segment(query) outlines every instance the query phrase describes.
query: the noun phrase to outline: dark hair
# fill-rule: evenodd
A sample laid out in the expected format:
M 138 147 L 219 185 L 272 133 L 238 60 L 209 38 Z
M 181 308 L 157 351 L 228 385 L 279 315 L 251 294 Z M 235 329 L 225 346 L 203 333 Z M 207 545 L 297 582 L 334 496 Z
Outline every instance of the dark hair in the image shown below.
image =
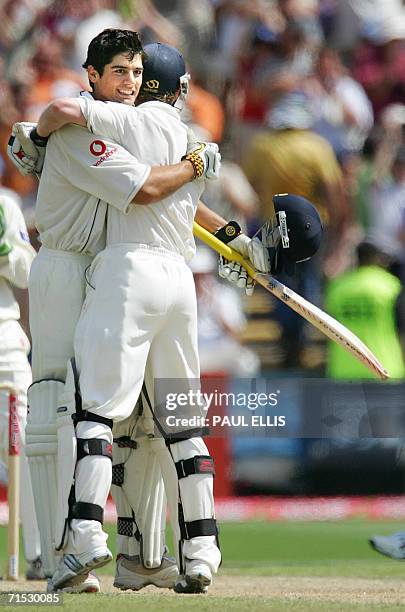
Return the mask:
M 92 65 L 102 77 L 105 66 L 110 63 L 115 55 L 120 54 L 126 54 L 131 62 L 136 54 L 143 54 L 143 48 L 138 33 L 132 30 L 116 29 L 105 29 L 89 43 L 86 61 L 82 65 L 85 69 Z

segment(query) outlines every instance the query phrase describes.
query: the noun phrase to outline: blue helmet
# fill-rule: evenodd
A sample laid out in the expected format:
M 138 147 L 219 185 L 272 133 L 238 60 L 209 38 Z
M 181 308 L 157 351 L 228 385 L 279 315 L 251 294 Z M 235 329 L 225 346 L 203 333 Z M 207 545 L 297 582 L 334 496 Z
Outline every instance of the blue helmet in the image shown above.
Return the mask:
M 144 62 L 143 80 L 140 93 L 145 93 L 157 97 L 161 97 L 169 95 L 173 95 L 181 89 L 186 75 L 186 69 L 184 59 L 178 50 L 168 45 L 161 43 L 153 43 L 145 46 L 144 51 L 146 55 Z M 181 93 L 187 93 L 185 90 Z
M 323 229 L 319 213 L 311 202 L 301 196 L 293 194 L 277 194 L 272 197 L 276 214 L 274 219 L 270 220 L 262 229 L 262 243 L 268 247 L 270 260 L 273 274 L 284 272 L 291 275 L 295 270 L 295 264 L 311 258 L 318 250 L 321 244 Z

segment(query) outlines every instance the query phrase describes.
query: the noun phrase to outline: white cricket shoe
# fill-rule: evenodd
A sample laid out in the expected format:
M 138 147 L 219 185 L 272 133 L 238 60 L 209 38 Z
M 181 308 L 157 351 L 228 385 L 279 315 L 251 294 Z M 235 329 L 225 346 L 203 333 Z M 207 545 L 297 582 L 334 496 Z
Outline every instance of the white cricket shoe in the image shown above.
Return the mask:
M 81 593 L 93 593 L 100 592 L 100 582 L 98 578 L 95 573 L 90 573 L 87 575 L 81 575 L 81 582 L 76 582 L 76 585 L 69 586 L 65 586 L 59 590 L 63 592 L 76 594 Z M 48 583 L 47 592 L 56 592 L 58 589 L 53 588 L 52 580 L 49 578 Z M 79 579 L 76 577 L 76 581 Z
M 174 585 L 174 591 L 178 593 L 191 594 L 206 593 L 212 582 L 212 575 L 210 567 L 204 562 L 197 560 L 186 561 L 186 574 Z
M 148 585 L 152 585 L 162 588 L 173 588 L 179 574 L 175 559 L 164 556 L 160 567 L 152 568 L 145 568 L 141 562 L 139 556 L 130 557 L 126 555 L 121 555 L 117 558 L 116 567 L 116 572 L 113 585 L 117 588 L 124 590 L 130 589 L 135 591 L 139 590 Z
M 90 571 L 103 566 L 110 562 L 113 558 L 112 554 L 108 548 L 104 547 L 99 547 L 89 552 L 82 553 L 77 555 L 71 554 L 67 554 L 63 555 L 51 579 L 51 582 L 54 589 L 61 589 L 66 586 L 73 586 L 82 582 L 82 576 L 87 575 Z
M 401 560 L 405 560 L 405 532 L 399 532 L 388 536 L 374 536 L 369 539 L 369 543 L 376 551 L 393 559 Z

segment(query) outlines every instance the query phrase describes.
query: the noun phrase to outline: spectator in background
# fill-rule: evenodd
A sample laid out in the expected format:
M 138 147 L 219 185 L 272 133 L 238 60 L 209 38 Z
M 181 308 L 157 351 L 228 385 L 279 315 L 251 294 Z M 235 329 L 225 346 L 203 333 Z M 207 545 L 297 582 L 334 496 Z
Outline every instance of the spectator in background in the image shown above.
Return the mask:
M 334 279 L 327 287 L 325 301 L 326 310 L 333 316 L 357 335 L 364 342 L 383 364 L 392 378 L 401 379 L 405 377 L 405 364 L 400 344 L 399 330 L 403 329 L 403 325 L 398 316 L 400 312 L 399 305 L 403 299 L 403 289 L 399 279 L 386 270 L 389 264 L 389 255 L 376 247 L 374 243 L 366 240 L 357 246 L 358 267 Z M 337 379 L 370 379 L 375 377 L 365 366 L 334 342 L 329 342 L 327 363 L 327 376 Z
M 310 261 L 301 263 L 294 278 L 288 278 L 284 280 L 310 301 L 316 304 L 321 303 L 322 276 L 324 270 L 335 275 L 346 263 L 346 235 L 350 217 L 343 191 L 342 175 L 338 163 L 331 147 L 324 139 L 310 130 L 313 119 L 305 95 L 286 98 L 283 106 L 279 104 L 269 113 L 269 129 L 256 136 L 252 141 L 246 155 L 246 160 L 243 167 L 252 186 L 258 194 L 261 206 L 260 215 L 262 222 L 268 221 L 274 214 L 272 195 L 279 193 L 293 193 L 305 197 L 316 206 L 327 231 L 325 236 L 323 253 L 318 252 Z M 303 319 L 281 303 L 276 306 L 283 328 L 282 344 L 286 351 L 285 366 L 301 365 L 305 343 Z
M 375 187 L 372 193 L 372 202 L 373 222 L 370 230 L 370 234 L 376 245 L 381 245 L 392 257 L 392 269 L 401 280 L 405 281 L 405 248 L 402 239 L 404 229 L 405 207 L 405 146 L 403 145 L 397 150 L 392 164 L 391 177 Z
M 278 193 L 294 193 L 302 196 L 313 202 L 321 216 L 323 222 L 328 229 L 328 242 L 335 246 L 333 257 L 338 256 L 337 247 L 349 222 L 350 216 L 343 193 L 341 172 L 335 155 L 331 147 L 325 139 L 316 134 L 310 129 L 313 121 L 308 99 L 302 94 L 286 100 L 284 105 L 278 105 L 268 114 L 268 129 L 263 131 L 253 139 L 247 152 L 243 166 L 247 177 L 258 195 L 260 202 L 260 217 L 262 222 L 268 221 L 274 214 L 272 196 Z
M 53 99 L 65 96 L 68 97 L 73 97 L 79 94 L 81 90 L 85 88 L 85 81 L 76 73 L 65 67 L 61 43 L 56 39 L 50 37 L 44 40 L 40 40 L 37 44 L 32 58 L 33 80 L 27 93 L 25 115 L 28 121 L 36 121 L 48 103 L 50 103 Z
M 370 192 L 371 212 L 370 236 L 374 243 L 390 255 L 392 260 L 391 270 L 405 283 L 405 248 L 403 239 L 405 223 L 405 106 L 399 105 L 392 105 L 386 109 L 382 117 L 384 124 L 384 132 L 376 153 L 374 168 L 373 184 Z
M 193 73 L 182 118 L 185 122 L 195 124 L 199 129 L 203 131 L 204 139 L 218 143 L 222 141 L 225 121 L 225 116 L 223 107 L 219 99 L 205 88 L 203 82 Z
M 315 116 L 314 129 L 328 140 L 339 155 L 342 151 L 360 151 L 366 138 L 373 126 L 373 113 L 370 101 L 361 85 L 351 77 L 349 72 L 344 66 L 337 52 L 327 47 L 323 47 L 320 51 L 314 76 L 306 90 L 311 97 L 313 111 Z
M 3 185 L 18 192 L 21 197 L 32 191 L 34 182 L 32 178 L 22 177 L 5 154 L 7 144 L 12 124 L 20 119 L 20 116 L 17 107 L 17 100 L 10 82 L 6 77 L 4 60 L 0 57 L 0 146 L 2 167 L 1 170 L 1 177 Z
M 248 377 L 257 375 L 260 369 L 260 361 L 255 353 L 240 343 L 239 336 L 245 325 L 246 321 L 244 316 L 239 292 L 228 286 L 223 285 L 218 279 L 216 270 L 217 266 L 217 257 L 208 249 L 204 247 L 199 247 L 195 256 L 190 263 L 191 270 L 193 271 L 196 289 L 198 318 L 198 346 L 200 361 L 201 375 L 226 372 L 229 376 Z
M 405 48 L 404 44 L 405 32 L 405 10 L 403 7 L 397 14 L 387 15 L 376 14 L 373 22 L 367 24 L 373 27 L 372 38 L 364 39 L 355 49 L 353 61 L 353 72 L 354 76 L 364 88 L 372 104 L 375 117 L 379 118 L 383 109 L 390 104 L 403 102 L 405 98 Z

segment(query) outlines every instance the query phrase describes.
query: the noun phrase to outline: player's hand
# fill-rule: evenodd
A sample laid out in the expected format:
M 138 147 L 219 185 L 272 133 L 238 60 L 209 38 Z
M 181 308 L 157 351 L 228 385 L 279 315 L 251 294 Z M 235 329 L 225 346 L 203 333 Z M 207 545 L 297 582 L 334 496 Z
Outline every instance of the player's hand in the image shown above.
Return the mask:
M 219 259 L 218 273 L 220 277 L 235 285 L 239 288 L 245 289 L 246 295 L 251 296 L 253 293 L 255 285 L 254 279 L 249 276 L 247 272 L 238 262 L 227 260 L 220 254 Z
M 239 253 L 245 258 L 248 259 L 255 269 L 261 272 L 271 272 L 271 267 L 269 254 L 267 248 L 263 246 L 262 242 L 256 237 L 252 239 L 241 232 L 241 229 L 238 223 L 234 221 L 230 221 L 216 232 L 215 235 L 218 239 L 227 244 Z
M 41 139 L 34 143 L 36 123 L 18 122 L 13 125 L 12 132 L 8 143 L 7 152 L 10 159 L 17 168 L 21 174 L 26 175 L 35 173 L 40 174 L 43 166 L 46 148 L 46 139 Z
M 197 141 L 193 132 L 189 129 L 188 134 L 187 153 L 182 159 L 188 160 L 193 165 L 194 171 L 194 179 L 202 178 L 203 177 L 209 180 L 218 179 L 221 165 L 221 156 L 218 145 L 215 143 L 209 143 Z
M 242 233 L 227 244 L 240 253 L 251 262 L 255 269 L 261 272 L 269 273 L 271 270 L 270 260 L 267 248 L 263 246 L 260 240 L 256 237 L 252 239 Z

